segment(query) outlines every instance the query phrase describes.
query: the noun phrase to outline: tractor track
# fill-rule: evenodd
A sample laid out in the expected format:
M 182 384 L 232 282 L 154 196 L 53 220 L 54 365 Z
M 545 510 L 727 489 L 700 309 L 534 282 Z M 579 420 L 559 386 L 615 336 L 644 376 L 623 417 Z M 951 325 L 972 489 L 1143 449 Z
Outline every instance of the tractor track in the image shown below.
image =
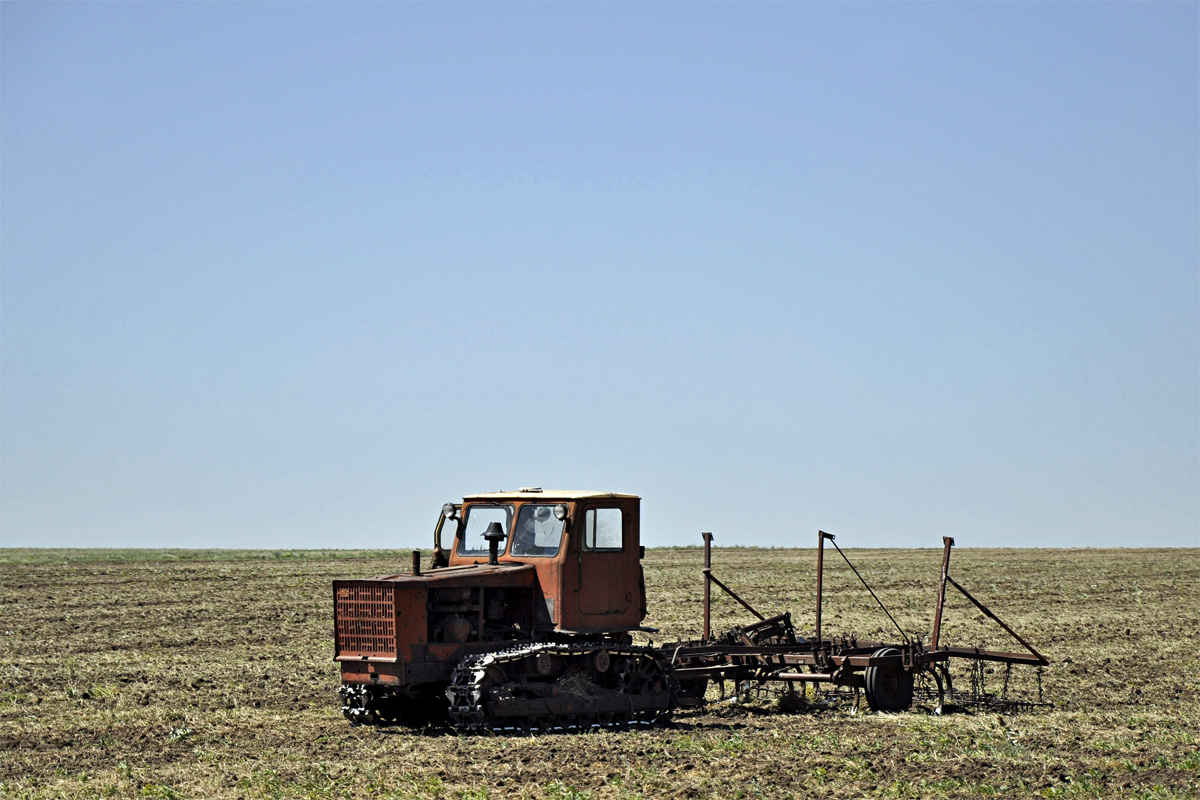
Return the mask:
M 671 668 L 657 648 L 593 644 L 529 644 L 490 653 L 468 656 L 457 664 L 446 692 L 451 724 L 459 730 L 481 732 L 585 731 L 650 726 L 669 718 L 675 706 L 678 685 Z

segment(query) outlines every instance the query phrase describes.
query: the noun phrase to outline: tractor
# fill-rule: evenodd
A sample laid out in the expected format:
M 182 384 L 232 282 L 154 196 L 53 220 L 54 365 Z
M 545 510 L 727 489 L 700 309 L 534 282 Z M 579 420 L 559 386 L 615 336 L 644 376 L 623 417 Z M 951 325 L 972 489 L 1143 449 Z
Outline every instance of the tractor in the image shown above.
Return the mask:
M 675 683 L 669 666 L 657 649 L 632 646 L 632 631 L 654 631 L 641 625 L 647 612 L 639 536 L 639 497 L 627 494 L 523 488 L 515 492 L 475 494 L 445 505 L 435 527 L 433 564 L 425 571 L 415 551 L 411 573 L 334 581 L 336 661 L 341 665 L 343 712 L 354 723 L 421 722 L 446 716 L 458 728 L 606 726 L 634 722 L 649 723 L 669 712 L 674 702 Z

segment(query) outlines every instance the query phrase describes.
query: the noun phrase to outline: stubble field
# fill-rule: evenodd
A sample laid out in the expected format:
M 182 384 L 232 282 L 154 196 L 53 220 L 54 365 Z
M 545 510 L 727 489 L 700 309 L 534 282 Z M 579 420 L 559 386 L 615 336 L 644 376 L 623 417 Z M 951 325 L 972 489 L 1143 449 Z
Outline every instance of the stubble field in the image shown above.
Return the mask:
M 1051 797 L 1194 797 L 1200 795 L 1200 554 L 1199 550 L 955 550 L 950 572 L 1051 659 L 1043 684 L 1053 709 L 1029 713 L 849 714 L 816 702 L 782 711 L 772 696 L 678 713 L 670 725 L 646 731 L 520 736 L 461 736 L 442 730 L 352 728 L 339 716 L 331 639 L 331 580 L 405 570 L 409 555 L 400 552 L 65 551 L 0 550 L 0 797 L 156 797 L 645 798 L 1046 796 Z M 714 572 L 767 614 L 791 610 L 801 634 L 812 631 L 815 551 L 736 549 L 714 550 Z M 935 550 L 855 550 L 847 552 L 905 629 L 929 634 L 940 556 Z M 699 634 L 701 552 L 696 549 L 650 550 L 645 563 L 651 617 L 665 641 Z M 825 631 L 894 640 L 889 624 L 835 553 L 827 553 Z M 950 594 L 946 642 L 1020 649 L 962 598 Z M 732 600 L 717 600 L 715 628 L 748 620 Z M 1017 670 L 1014 689 L 1036 695 L 1033 671 Z

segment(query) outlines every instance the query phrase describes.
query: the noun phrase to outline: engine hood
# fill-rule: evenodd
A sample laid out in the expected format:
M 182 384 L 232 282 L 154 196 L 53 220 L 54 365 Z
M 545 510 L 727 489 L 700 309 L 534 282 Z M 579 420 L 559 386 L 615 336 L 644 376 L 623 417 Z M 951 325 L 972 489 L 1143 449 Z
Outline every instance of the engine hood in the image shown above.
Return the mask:
M 494 565 L 488 564 L 475 564 L 446 567 L 430 570 L 419 575 L 407 573 L 377 576 L 368 580 L 392 582 L 408 586 L 423 586 L 431 588 L 451 588 L 480 586 L 507 587 L 533 586 L 536 582 L 536 569 L 533 564 L 507 562 Z

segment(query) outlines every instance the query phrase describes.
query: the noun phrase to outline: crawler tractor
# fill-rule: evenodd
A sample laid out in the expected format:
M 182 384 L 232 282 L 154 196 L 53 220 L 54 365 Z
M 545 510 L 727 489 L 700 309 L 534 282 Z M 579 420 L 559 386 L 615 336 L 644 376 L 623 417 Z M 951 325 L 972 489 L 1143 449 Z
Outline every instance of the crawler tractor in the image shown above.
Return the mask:
M 1030 654 L 939 646 L 938 637 L 947 582 L 966 593 L 947 573 L 952 539 L 946 538 L 931 646 L 900 631 L 904 642 L 893 644 L 821 637 L 820 590 L 826 532 L 818 536 L 818 595 L 815 637 L 797 637 L 789 613 L 767 619 L 711 573 L 711 534 L 705 534 L 703 633 L 701 640 L 635 647 L 632 632 L 657 632 L 642 625 L 647 609 L 639 530 L 640 498 L 628 494 L 530 489 L 474 495 L 445 505 L 435 527 L 433 562 L 424 570 L 414 550 L 411 573 L 335 581 L 335 660 L 341 664 L 343 714 L 355 724 L 448 722 L 460 730 L 574 730 L 654 724 L 680 706 L 703 704 L 709 681 L 747 683 L 825 683 L 852 691 L 856 710 L 860 689 L 875 711 L 901 711 L 912 705 L 914 679 L 936 683 L 939 712 L 952 687 L 947 663 L 951 657 L 1043 667 L 1048 662 L 1022 639 Z M 759 620 L 714 637 L 709 627 L 711 586 L 727 592 Z M 992 612 L 967 594 L 989 617 Z

